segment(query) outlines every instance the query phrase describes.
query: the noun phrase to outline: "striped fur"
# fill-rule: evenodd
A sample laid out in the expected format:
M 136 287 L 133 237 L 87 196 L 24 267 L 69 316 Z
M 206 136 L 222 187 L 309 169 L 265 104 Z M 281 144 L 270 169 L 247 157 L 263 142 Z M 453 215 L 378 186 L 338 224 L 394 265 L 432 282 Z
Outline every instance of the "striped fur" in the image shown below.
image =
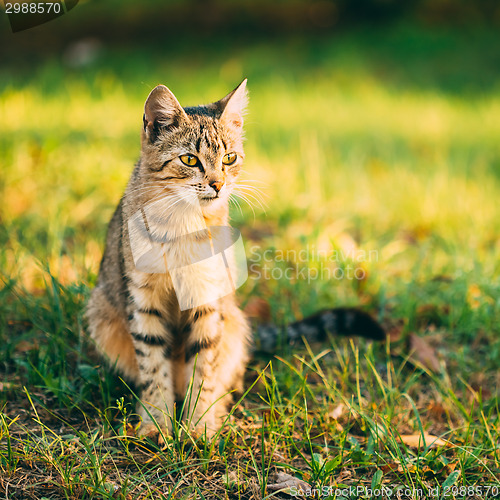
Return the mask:
M 150 417 L 169 430 L 175 411 L 174 402 L 185 397 L 191 380 L 191 405 L 186 405 L 187 416 L 196 429 L 212 432 L 220 425 L 219 418 L 225 416 L 231 390 L 240 389 L 248 355 L 249 326 L 231 294 L 208 305 L 185 311 L 180 310 L 170 275 L 140 272 L 134 265 L 128 234 L 128 220 L 133 214 L 147 206 L 153 207 L 152 216 L 161 219 L 167 204 L 175 206 L 175 196 L 188 191 L 198 197 L 206 226 L 228 226 L 228 197 L 236 181 L 243 158 L 243 113 L 246 102 L 246 90 L 244 81 L 237 89 L 218 102 L 205 106 L 182 108 L 172 93 L 165 86 L 158 86 L 152 91 L 145 104 L 141 157 L 109 225 L 106 246 L 97 285 L 93 291 L 86 310 L 90 334 L 98 348 L 123 375 L 140 387 L 142 404 L 137 407 L 144 422 L 140 429 L 146 433 L 154 428 Z M 168 223 L 168 234 L 176 237 L 200 230 L 199 221 L 191 220 L 185 212 L 172 210 Z M 191 153 L 199 159 L 199 164 L 193 167 L 183 164 L 179 156 Z M 226 166 L 222 163 L 223 155 L 235 152 L 239 158 L 234 164 Z M 210 186 L 215 184 L 223 187 L 217 192 Z M 185 287 L 193 288 L 187 275 Z M 182 257 L 182 247 L 173 249 Z

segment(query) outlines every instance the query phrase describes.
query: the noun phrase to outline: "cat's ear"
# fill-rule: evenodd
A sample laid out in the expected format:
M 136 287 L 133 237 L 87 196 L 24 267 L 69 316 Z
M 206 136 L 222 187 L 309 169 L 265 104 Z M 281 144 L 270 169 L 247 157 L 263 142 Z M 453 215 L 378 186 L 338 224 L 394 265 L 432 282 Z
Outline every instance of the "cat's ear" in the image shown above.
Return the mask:
M 143 121 L 145 134 L 151 142 L 155 141 L 161 129 L 176 127 L 187 116 L 184 110 L 177 100 L 173 93 L 165 85 L 158 85 L 152 90 L 147 99 L 145 104 Z
M 241 128 L 243 125 L 243 120 L 248 102 L 248 93 L 246 87 L 247 79 L 244 79 L 242 83 L 234 90 L 215 104 L 222 110 L 220 120 L 228 124 Z

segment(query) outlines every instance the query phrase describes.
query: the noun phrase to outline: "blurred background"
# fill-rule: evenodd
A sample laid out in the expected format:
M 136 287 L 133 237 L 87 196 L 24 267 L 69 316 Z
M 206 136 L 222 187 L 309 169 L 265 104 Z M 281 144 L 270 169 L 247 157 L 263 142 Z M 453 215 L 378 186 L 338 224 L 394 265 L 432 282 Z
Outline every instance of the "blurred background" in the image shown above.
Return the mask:
M 250 280 L 241 292 L 243 302 L 254 294 L 267 298 L 277 319 L 299 316 L 333 303 L 364 304 L 383 315 L 404 316 L 410 329 L 419 319 L 418 307 L 431 302 L 443 319 L 469 335 L 474 322 L 491 324 L 498 308 L 499 273 L 500 125 L 500 4 L 494 0 L 358 0 L 228 1 L 86 0 L 50 23 L 12 34 L 6 14 L 0 16 L 0 267 L 5 286 L 1 294 L 11 309 L 21 295 L 42 296 L 51 278 L 73 290 L 70 294 L 79 304 L 96 278 L 107 225 L 139 154 L 139 137 L 145 98 L 155 85 L 165 83 L 185 106 L 218 100 L 247 76 L 250 93 L 244 182 L 255 189 L 232 207 L 233 222 L 242 232 L 248 248 L 289 250 L 312 247 L 325 251 L 376 251 L 377 258 L 360 263 L 366 273 L 364 280 L 317 279 L 308 284 L 298 279 Z M 483 316 L 464 321 L 464 308 L 477 303 L 485 306 Z M 312 268 L 322 265 L 314 255 L 306 265 Z M 272 262 L 271 266 L 288 266 L 289 262 Z

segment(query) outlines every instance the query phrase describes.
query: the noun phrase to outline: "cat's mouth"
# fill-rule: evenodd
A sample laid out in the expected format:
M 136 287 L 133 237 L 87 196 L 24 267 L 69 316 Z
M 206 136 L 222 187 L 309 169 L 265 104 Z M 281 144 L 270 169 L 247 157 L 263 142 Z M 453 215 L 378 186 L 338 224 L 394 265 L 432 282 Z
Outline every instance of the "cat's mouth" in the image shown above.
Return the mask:
M 206 196 L 201 198 L 202 201 L 209 202 L 220 198 L 218 193 L 217 195 L 210 196 Z

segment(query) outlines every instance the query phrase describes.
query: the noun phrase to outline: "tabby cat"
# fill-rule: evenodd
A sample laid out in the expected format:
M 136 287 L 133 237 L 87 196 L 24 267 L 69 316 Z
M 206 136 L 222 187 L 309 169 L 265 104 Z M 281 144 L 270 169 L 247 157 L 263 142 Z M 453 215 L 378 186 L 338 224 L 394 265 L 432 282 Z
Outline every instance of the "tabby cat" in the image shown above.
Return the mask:
M 97 284 L 91 295 L 86 312 L 90 334 L 99 350 L 120 373 L 139 387 L 141 400 L 137 410 L 143 420 L 139 431 L 144 434 L 156 431 L 153 419 L 168 430 L 175 415 L 175 402 L 191 396 L 183 416 L 194 431 L 211 433 L 220 426 L 234 390 L 241 390 L 244 373 L 249 356 L 251 335 L 249 323 L 237 305 L 234 294 L 224 289 L 221 270 L 210 265 L 198 266 L 195 273 L 184 272 L 175 287 L 174 272 L 151 272 L 138 266 L 133 250 L 132 221 L 143 220 L 149 234 L 156 233 L 156 242 L 167 242 L 163 257 L 167 256 L 181 264 L 185 255 L 193 246 L 213 243 L 210 227 L 228 227 L 228 199 L 236 184 L 243 160 L 243 121 L 247 98 L 246 79 L 233 91 L 216 103 L 183 108 L 169 89 L 162 85 L 155 87 L 146 100 L 143 119 L 141 156 L 109 225 L 105 252 L 102 260 Z M 305 335 L 311 340 L 321 340 L 327 332 L 367 334 L 372 337 L 383 336 L 382 330 L 369 316 L 356 310 L 332 309 L 288 326 L 285 332 L 291 344 Z M 266 325 L 257 332 L 259 348 L 272 351 L 276 347 L 278 328 Z M 179 285 L 192 300 L 191 306 L 181 306 L 179 298 Z M 211 290 L 212 301 L 199 300 L 208 286 Z

